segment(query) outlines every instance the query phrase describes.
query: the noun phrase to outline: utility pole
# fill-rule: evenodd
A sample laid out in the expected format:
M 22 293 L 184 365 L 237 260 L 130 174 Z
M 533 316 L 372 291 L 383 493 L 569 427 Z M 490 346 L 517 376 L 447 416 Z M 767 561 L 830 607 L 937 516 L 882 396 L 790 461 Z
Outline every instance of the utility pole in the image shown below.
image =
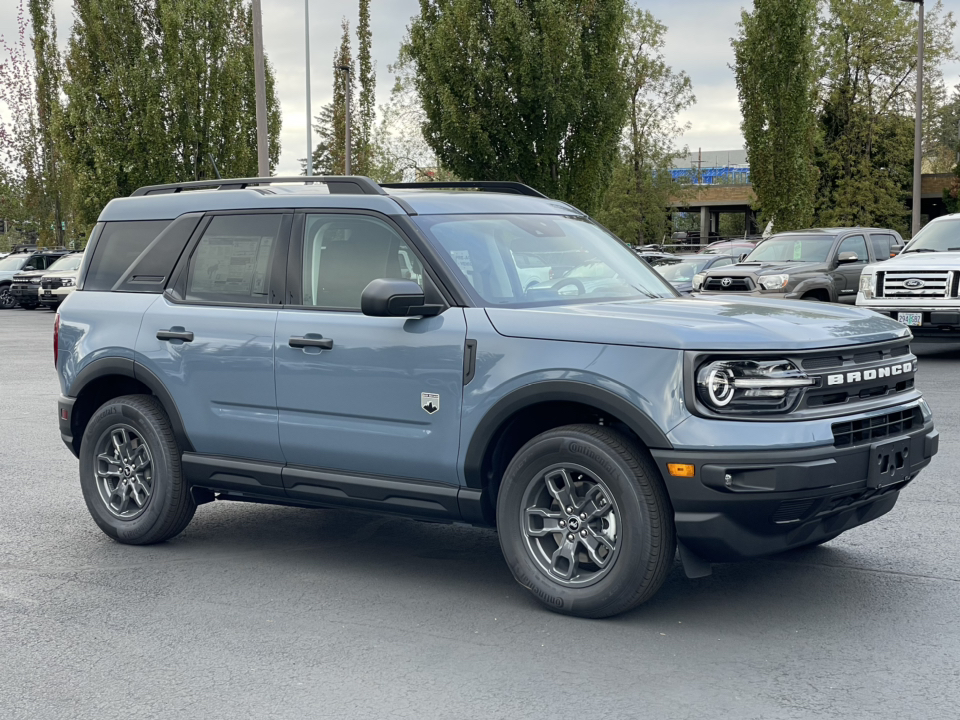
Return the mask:
M 924 35 L 924 0 L 902 0 L 917 4 L 919 9 L 916 101 L 915 110 L 915 136 L 912 205 L 912 237 L 920 231 L 921 215 L 922 148 L 922 117 L 923 83 Z
M 312 143 L 311 79 L 310 70 L 310 37 L 309 14 L 309 0 L 304 0 L 305 22 L 305 49 L 306 101 L 307 139 L 306 176 L 312 176 L 312 156 L 313 152 Z
M 344 175 L 352 175 L 351 150 L 351 94 L 350 75 L 351 69 L 349 65 L 339 65 L 336 69 L 344 72 L 344 79 L 345 87 L 344 91 L 345 101 L 345 162 Z
M 262 30 L 261 0 L 252 0 L 253 38 L 254 43 L 257 137 L 258 177 L 270 177 L 268 142 L 265 79 Z

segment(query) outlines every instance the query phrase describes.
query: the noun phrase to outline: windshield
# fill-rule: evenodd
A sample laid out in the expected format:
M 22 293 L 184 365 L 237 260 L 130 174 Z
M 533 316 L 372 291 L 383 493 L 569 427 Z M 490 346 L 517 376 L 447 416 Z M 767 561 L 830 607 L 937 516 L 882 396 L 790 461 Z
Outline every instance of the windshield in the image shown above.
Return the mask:
M 675 292 L 634 253 L 607 232 L 586 218 L 542 215 L 422 215 L 413 218 L 437 249 L 451 270 L 459 276 L 478 304 L 520 306 L 574 304 L 586 301 L 664 297 L 675 297 Z M 536 257 L 541 267 L 531 268 L 530 257 Z
M 70 271 L 78 269 L 82 260 L 82 254 L 73 254 L 71 255 L 67 255 L 60 258 L 47 268 L 48 272 Z
M 790 235 L 786 236 L 774 236 L 760 243 L 748 256 L 744 262 L 825 262 L 835 239 L 833 235 Z
M 30 256 L 9 256 L 0 260 L 0 271 L 14 271 L 19 270 L 23 267 Z
M 692 282 L 693 275 L 700 271 L 710 260 L 709 258 L 652 258 L 647 261 L 655 267 L 657 271 L 663 278 L 672 283 L 681 283 Z
M 960 220 L 950 220 L 935 221 L 926 225 L 906 247 L 902 253 L 919 252 L 933 252 L 960 251 Z

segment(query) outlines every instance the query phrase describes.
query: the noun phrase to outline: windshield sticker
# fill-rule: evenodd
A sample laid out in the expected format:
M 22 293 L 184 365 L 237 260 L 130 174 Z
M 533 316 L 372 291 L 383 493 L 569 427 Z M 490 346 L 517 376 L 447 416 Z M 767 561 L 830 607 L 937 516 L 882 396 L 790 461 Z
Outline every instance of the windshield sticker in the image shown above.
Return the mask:
M 802 259 L 802 245 L 800 241 L 795 241 L 793 248 L 793 260 L 798 261 Z

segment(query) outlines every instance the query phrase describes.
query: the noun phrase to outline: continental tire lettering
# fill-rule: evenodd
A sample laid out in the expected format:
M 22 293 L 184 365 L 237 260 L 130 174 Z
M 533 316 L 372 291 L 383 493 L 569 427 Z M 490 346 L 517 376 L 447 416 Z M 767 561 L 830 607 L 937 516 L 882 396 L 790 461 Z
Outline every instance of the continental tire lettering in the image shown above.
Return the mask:
M 529 590 L 540 599 L 548 604 L 553 605 L 559 608 L 563 608 L 563 599 L 558 597 L 553 597 L 533 584 L 522 572 L 515 571 L 517 580 L 521 585 Z
M 592 460 L 609 472 L 613 473 L 617 472 L 615 467 L 610 465 L 606 458 L 600 455 L 590 448 L 582 445 L 576 442 L 571 442 L 568 446 L 568 450 L 572 453 L 576 453 L 584 456 Z

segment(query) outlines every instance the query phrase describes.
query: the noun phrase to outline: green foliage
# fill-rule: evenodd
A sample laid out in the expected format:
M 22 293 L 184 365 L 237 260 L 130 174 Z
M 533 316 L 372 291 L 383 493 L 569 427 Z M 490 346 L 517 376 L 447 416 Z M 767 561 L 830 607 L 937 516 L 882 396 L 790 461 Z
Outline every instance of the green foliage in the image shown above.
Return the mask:
M 660 241 L 670 230 L 670 198 L 683 194 L 681 186 L 673 180 L 670 170 L 674 158 L 678 156 L 673 141 L 687 129 L 677 123 L 677 115 L 695 102 L 689 77 L 683 72 L 676 73 L 666 64 L 663 53 L 667 28 L 647 11 L 630 8 L 623 42 L 620 64 L 629 99 L 629 111 L 625 138 L 598 216 L 599 221 L 625 241 L 638 244 Z
M 479 180 L 504 179 L 524 181 L 551 196 L 572 202 L 588 212 L 596 210 L 611 174 L 627 112 L 627 98 L 620 66 L 621 43 L 627 18 L 625 0 L 539 0 L 531 3 L 512 0 L 420 0 L 420 12 L 410 27 L 409 52 L 416 65 L 416 86 L 425 114 L 424 137 L 442 164 L 461 177 Z
M 816 136 L 815 113 L 815 34 L 818 0 L 755 0 L 753 12 L 744 11 L 741 16 L 739 35 L 733 42 L 736 79 L 743 119 L 742 128 L 750 163 L 751 181 L 757 196 L 761 225 L 774 218 L 777 230 L 809 227 L 813 219 L 817 174 L 813 159 Z
M 346 109 L 347 97 L 353 98 L 356 80 L 352 55 L 348 22 L 343 18 L 341 44 L 334 54 L 333 65 L 335 74 L 334 93 L 332 105 L 332 124 L 329 134 L 332 140 L 329 146 L 333 174 L 345 174 L 346 120 Z M 342 67 L 350 67 L 349 75 L 340 69 Z M 351 159 L 357 157 L 353 152 Z M 324 130 L 319 133 L 324 137 Z M 355 146 L 352 138 L 351 144 Z
M 917 20 L 915 6 L 892 0 L 831 0 L 819 30 L 821 90 L 822 102 L 819 116 L 822 138 L 817 160 L 820 171 L 817 207 L 817 222 L 822 225 L 857 225 L 890 227 L 907 234 L 907 202 L 912 189 Z M 938 1 L 925 15 L 925 105 L 928 109 L 924 145 L 930 147 L 932 107 L 944 96 L 940 63 L 954 56 L 951 35 L 954 22 Z
M 224 176 L 253 176 L 257 173 L 253 46 L 251 8 L 244 0 L 143 0 L 134 4 L 123 0 L 74 0 L 75 22 L 68 47 L 64 88 L 67 100 L 63 122 L 64 152 L 75 178 L 75 206 L 83 221 L 92 222 L 109 199 L 128 194 L 141 185 L 213 177 L 213 169 L 207 157 L 212 153 Z M 267 64 L 266 79 L 271 166 L 279 159 L 280 114 L 272 69 Z
M 358 66 L 359 95 L 355 116 L 355 173 L 361 175 L 370 175 L 373 164 L 373 133 L 376 111 L 375 89 L 376 85 L 375 68 L 371 56 L 370 0 L 359 0 L 359 10 L 357 31 L 358 47 L 357 57 Z

